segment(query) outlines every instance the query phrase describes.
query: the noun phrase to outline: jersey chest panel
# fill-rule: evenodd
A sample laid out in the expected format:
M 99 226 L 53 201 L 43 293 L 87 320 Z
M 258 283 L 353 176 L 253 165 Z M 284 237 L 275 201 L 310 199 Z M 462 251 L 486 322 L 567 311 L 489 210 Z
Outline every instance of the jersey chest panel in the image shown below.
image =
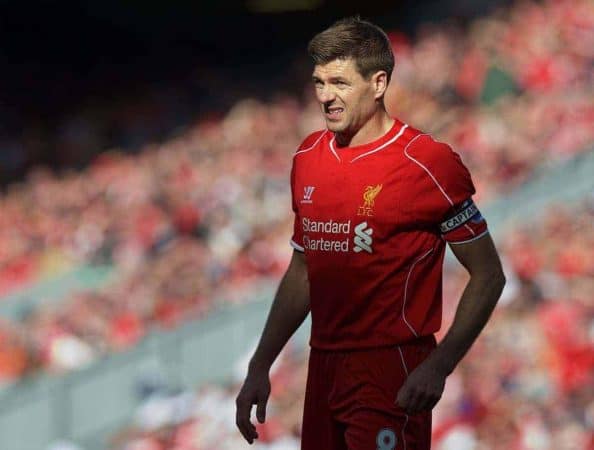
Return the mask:
M 302 195 L 297 201 L 306 252 L 318 258 L 349 257 L 349 265 L 367 264 L 378 259 L 395 261 L 398 257 L 410 253 L 411 248 L 407 238 L 410 216 L 407 212 L 406 203 L 412 201 L 411 190 L 406 188 L 408 180 L 405 160 L 397 155 L 373 155 L 355 162 L 331 160 L 335 157 L 329 152 L 311 156 L 309 161 L 303 160 L 296 173 L 295 192 Z

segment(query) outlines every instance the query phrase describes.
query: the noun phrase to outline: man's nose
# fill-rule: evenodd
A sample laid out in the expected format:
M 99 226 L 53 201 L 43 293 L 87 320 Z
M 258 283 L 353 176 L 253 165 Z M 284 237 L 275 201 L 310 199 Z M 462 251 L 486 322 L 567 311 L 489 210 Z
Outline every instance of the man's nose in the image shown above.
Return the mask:
M 329 103 L 333 101 L 336 97 L 336 95 L 334 91 L 330 86 L 326 85 L 317 91 L 318 99 L 321 103 Z

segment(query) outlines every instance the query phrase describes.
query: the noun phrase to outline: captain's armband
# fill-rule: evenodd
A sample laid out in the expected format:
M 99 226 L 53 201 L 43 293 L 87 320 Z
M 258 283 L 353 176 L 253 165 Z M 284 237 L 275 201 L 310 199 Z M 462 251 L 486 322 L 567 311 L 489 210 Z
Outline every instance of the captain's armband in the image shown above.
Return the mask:
M 480 237 L 488 232 L 486 221 L 472 199 L 467 199 L 457 208 L 444 220 L 439 224 L 440 230 L 445 240 L 453 244 L 469 242 Z

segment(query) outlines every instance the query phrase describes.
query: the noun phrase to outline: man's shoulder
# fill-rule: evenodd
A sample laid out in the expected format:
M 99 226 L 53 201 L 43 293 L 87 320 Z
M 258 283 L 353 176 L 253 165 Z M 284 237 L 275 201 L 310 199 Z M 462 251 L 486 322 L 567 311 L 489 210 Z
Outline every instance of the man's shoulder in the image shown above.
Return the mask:
M 302 154 L 314 149 L 322 140 L 328 131 L 327 129 L 323 129 L 314 132 L 308 135 L 302 142 L 297 149 L 294 155 Z
M 409 173 L 417 182 L 416 186 L 420 189 L 426 189 L 427 185 L 438 189 L 447 199 L 449 203 L 453 204 L 469 197 L 474 194 L 474 188 L 469 171 L 463 162 L 459 154 L 455 152 L 449 144 L 440 141 L 427 133 L 419 133 L 410 140 L 405 146 L 404 153 L 409 163 L 407 167 Z
M 459 155 L 455 153 L 450 145 L 436 139 L 430 134 L 416 129 L 412 129 L 408 139 L 404 147 L 405 156 L 412 162 L 419 163 L 428 164 L 432 166 L 447 162 L 453 159 L 459 159 Z

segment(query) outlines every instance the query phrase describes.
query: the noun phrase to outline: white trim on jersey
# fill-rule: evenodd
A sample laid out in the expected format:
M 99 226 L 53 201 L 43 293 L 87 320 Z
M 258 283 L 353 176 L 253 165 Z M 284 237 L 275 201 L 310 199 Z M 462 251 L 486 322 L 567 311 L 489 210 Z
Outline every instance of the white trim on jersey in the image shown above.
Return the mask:
M 330 149 L 339 162 L 341 162 L 341 160 L 336 151 L 333 144 L 335 140 L 335 136 L 333 136 L 333 137 L 330 141 L 329 145 Z
M 290 241 L 290 245 L 295 249 L 301 252 L 303 252 L 305 251 L 304 247 L 303 247 L 298 244 L 292 239 Z
M 408 377 L 409 373 L 407 368 L 403 354 L 400 346 L 398 346 L 398 348 L 402 362 L 406 376 Z
M 455 241 L 449 242 L 448 240 L 448 243 L 453 245 L 469 243 L 479 239 L 489 233 L 489 231 L 488 229 L 479 235 L 467 240 L 454 242 Z
M 448 201 L 453 207 L 454 204 L 450 197 L 446 193 L 445 191 L 428 168 L 407 153 L 408 148 L 415 140 L 421 136 L 431 136 L 425 133 L 426 134 L 420 134 L 414 137 L 405 147 L 404 152 L 407 157 L 418 165 L 424 170 L 425 170 Z
M 467 224 L 464 224 L 465 228 L 470 231 L 473 236 L 477 235 L 476 234 L 474 230 Z
M 329 131 L 326 129 L 313 144 L 309 147 L 305 149 L 297 151 L 293 156 L 295 156 L 301 153 L 307 152 L 313 149 L 327 132 Z
M 403 450 L 406 450 L 407 447 L 406 442 L 405 430 L 406 426 L 407 425 L 409 420 L 409 417 L 406 413 L 405 415 L 405 422 L 402 428 L 402 434 Z
M 407 150 L 410 144 L 416 139 L 421 136 L 427 136 L 432 137 L 425 133 L 424 134 L 420 134 L 414 137 L 407 145 L 404 150 L 405 155 L 411 160 L 420 166 L 431 178 L 441 192 L 448 201 L 451 206 L 455 206 L 451 198 L 450 198 L 434 176 L 428 168 L 407 153 Z M 464 224 L 465 228 L 475 237 L 475 232 L 468 224 Z M 469 242 L 476 238 L 480 237 L 483 235 L 476 237 L 467 241 L 459 242 L 460 243 Z
M 407 124 L 404 124 L 400 129 L 396 136 L 380 146 L 370 151 L 360 155 L 356 157 L 350 161 L 351 163 L 359 159 L 364 157 L 381 150 L 387 146 L 393 143 L 403 134 L 405 130 L 408 126 Z
M 303 247 L 298 244 L 292 239 L 290 241 L 290 245 L 295 249 L 303 253 L 306 250 Z
M 405 413 L 405 422 L 402 428 L 402 435 L 403 449 L 406 450 L 406 449 L 405 428 L 409 420 L 409 416 Z M 409 374 L 408 369 L 401 349 L 399 345 L 398 349 L 401 357 L 402 364 L 406 375 L 408 378 Z
M 407 298 L 407 293 L 408 283 L 413 270 L 416 264 L 430 254 L 435 248 L 432 248 L 426 252 L 415 260 L 411 266 L 408 273 L 405 284 L 404 292 L 404 296 L 402 308 L 402 316 L 404 321 L 410 330 L 411 330 L 415 337 L 418 337 L 418 333 L 414 329 L 411 324 L 407 321 L 405 313 L 405 309 Z

